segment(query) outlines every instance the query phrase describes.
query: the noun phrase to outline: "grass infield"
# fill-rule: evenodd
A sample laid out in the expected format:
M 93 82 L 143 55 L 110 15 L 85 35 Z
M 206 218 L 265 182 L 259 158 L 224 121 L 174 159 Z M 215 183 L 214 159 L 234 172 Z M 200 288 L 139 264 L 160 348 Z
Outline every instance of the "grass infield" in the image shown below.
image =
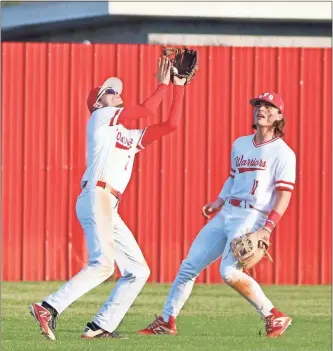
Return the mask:
M 23 283 L 15 283 L 3 282 L 2 287 L 2 326 L 1 349 L 5 351 L 32 351 L 45 350 L 92 351 L 106 350 L 157 351 L 214 350 L 239 351 L 275 350 L 288 351 L 318 351 L 331 350 L 332 333 L 331 312 L 331 286 L 263 286 L 264 291 L 278 309 L 282 310 L 293 318 L 293 325 L 280 339 L 269 339 L 258 334 L 260 330 L 264 333 L 264 323 L 258 316 L 254 308 L 227 285 L 195 285 L 192 295 L 177 319 L 178 336 L 136 336 L 136 331 L 145 327 L 153 320 L 155 314 L 160 314 L 170 286 L 162 284 L 147 284 L 116 331 L 129 338 L 125 340 L 112 340 L 108 339 L 86 340 L 79 338 L 86 323 L 91 320 L 102 304 L 107 298 L 115 282 L 106 282 L 84 296 L 68 308 L 59 318 L 57 328 L 57 341 L 53 342 L 45 339 L 40 333 L 37 325 L 31 316 L 28 309 L 30 302 L 40 301 L 50 293 L 55 291 L 62 283 L 61 282 Z

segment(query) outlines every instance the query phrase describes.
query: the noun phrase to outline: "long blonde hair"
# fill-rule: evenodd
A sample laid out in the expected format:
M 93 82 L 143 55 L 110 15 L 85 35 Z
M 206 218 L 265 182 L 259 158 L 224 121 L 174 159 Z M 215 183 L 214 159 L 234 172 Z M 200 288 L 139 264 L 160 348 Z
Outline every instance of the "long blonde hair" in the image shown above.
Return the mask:
M 284 128 L 286 123 L 284 118 L 280 119 L 282 120 L 276 120 L 273 124 L 274 128 L 274 132 L 275 134 L 281 136 L 279 137 L 283 137 L 285 133 L 284 132 Z M 257 128 L 256 124 L 253 124 L 251 128 L 257 130 Z

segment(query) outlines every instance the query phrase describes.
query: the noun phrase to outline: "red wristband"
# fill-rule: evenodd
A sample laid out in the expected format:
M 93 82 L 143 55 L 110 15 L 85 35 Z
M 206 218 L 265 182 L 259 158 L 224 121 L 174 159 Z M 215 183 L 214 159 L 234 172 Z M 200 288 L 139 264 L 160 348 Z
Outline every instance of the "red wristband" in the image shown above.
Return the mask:
M 280 219 L 281 219 L 281 215 L 275 211 L 274 210 L 269 213 L 268 217 L 264 226 L 268 228 L 272 231 L 277 224 Z

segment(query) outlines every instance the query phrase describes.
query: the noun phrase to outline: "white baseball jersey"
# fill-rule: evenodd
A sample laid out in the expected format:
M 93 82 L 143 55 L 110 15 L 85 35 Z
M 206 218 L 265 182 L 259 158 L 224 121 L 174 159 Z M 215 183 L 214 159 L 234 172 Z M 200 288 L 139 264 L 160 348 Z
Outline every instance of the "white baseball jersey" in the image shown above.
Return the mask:
M 124 108 L 106 107 L 97 110 L 93 112 L 88 122 L 87 129 L 87 141 L 88 145 L 87 156 L 87 167 L 81 182 L 88 181 L 87 187 L 94 187 L 97 181 L 103 181 L 112 186 L 114 189 L 123 193 L 131 177 L 134 162 L 135 154 L 144 148 L 141 143 L 145 130 L 138 130 L 128 129 L 118 123 L 118 119 Z
M 219 196 L 224 200 L 231 197 L 241 200 L 247 201 L 257 209 L 267 212 L 271 211 L 276 199 L 276 194 L 275 190 L 280 190 L 293 191 L 295 182 L 296 170 L 296 156 L 292 149 L 279 137 L 273 139 L 259 145 L 255 145 L 255 135 L 250 135 L 236 139 L 232 147 L 231 160 L 231 168 L 230 175 Z

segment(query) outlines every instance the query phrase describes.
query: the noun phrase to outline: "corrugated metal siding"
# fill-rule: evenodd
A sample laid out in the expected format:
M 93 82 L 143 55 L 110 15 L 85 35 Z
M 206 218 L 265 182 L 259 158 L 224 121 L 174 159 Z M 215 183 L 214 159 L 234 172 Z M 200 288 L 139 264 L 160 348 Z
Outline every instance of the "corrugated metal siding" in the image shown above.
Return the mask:
M 249 98 L 263 91 L 279 91 L 284 98 L 286 106 L 287 131 L 285 140 L 297 153 L 297 185 L 289 208 L 273 235 L 272 253 L 276 263 L 261 262 L 252 273 L 259 282 L 270 284 L 331 284 L 331 182 L 332 111 L 331 100 L 331 49 L 211 47 L 200 47 L 200 70 L 194 83 L 187 88 L 182 123 L 178 130 L 148 148 L 137 158 L 132 179 L 120 207 L 120 213 L 139 242 L 152 271 L 150 281 L 171 283 L 192 241 L 206 221 L 200 215 L 202 205 L 217 196 L 228 174 L 231 144 L 238 136 L 251 133 L 251 108 L 248 103 Z M 86 259 L 85 243 L 80 226 L 75 215 L 75 203 L 79 190 L 79 183 L 85 167 L 85 125 L 88 115 L 85 100 L 90 87 L 101 82 L 108 76 L 117 75 L 125 82 L 123 97 L 128 106 L 141 102 L 153 92 L 156 82 L 153 74 L 160 51 L 160 46 L 136 45 L 102 45 L 18 43 L 2 43 L 2 235 L 3 249 L 2 276 L 4 280 L 45 280 L 68 279 L 82 267 Z M 141 127 L 166 119 L 172 99 L 172 86 L 154 118 L 133 123 L 131 127 Z M 216 283 L 221 281 L 217 261 L 199 276 L 198 282 Z

